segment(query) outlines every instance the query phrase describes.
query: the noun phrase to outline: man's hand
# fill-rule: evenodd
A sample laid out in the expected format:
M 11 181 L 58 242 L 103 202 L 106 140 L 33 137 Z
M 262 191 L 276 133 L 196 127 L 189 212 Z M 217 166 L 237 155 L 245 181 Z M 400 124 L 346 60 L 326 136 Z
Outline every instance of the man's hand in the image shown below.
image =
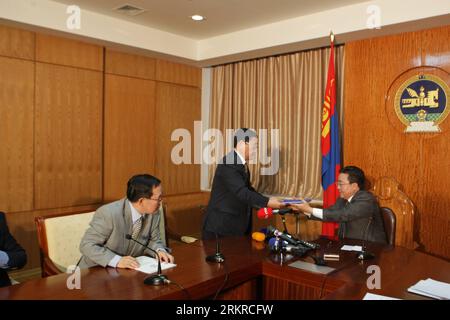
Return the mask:
M 174 261 L 174 257 L 171 255 L 163 251 L 157 251 L 158 255 L 160 259 L 160 261 L 164 262 L 173 263 Z
M 294 211 L 300 211 L 302 212 L 309 217 L 310 217 L 313 211 L 313 208 L 308 204 L 310 203 L 305 202 L 304 203 L 298 204 L 290 204 L 290 208 L 291 206 Z M 303 200 L 302 198 L 301 200 Z
M 278 209 L 285 207 L 286 205 L 278 199 L 277 198 L 271 197 L 270 199 L 269 197 L 269 201 L 267 205 L 267 206 L 271 208 Z
M 119 261 L 117 265 L 118 268 L 122 268 L 135 269 L 139 267 L 140 265 L 137 260 L 133 257 L 129 256 L 123 256 Z

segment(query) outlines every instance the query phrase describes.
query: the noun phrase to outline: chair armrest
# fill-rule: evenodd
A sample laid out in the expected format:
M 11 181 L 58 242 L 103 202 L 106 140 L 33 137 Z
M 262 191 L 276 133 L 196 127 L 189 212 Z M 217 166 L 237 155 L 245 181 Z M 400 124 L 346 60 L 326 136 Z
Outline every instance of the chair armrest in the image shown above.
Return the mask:
M 43 258 L 42 269 L 42 277 L 46 277 L 58 274 L 62 273 L 61 272 L 49 258 L 45 257 Z

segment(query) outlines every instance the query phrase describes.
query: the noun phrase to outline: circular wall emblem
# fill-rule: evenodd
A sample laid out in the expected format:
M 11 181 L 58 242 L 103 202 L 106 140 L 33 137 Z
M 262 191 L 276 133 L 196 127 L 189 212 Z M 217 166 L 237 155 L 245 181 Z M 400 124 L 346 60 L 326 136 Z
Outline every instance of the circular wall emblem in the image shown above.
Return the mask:
M 448 115 L 450 111 L 450 105 L 449 101 L 450 95 L 450 90 L 448 86 L 440 77 L 430 74 L 420 74 L 408 78 L 397 90 L 394 100 L 394 106 L 395 112 L 400 121 L 406 126 L 405 132 L 437 132 L 441 131 L 439 125 Z

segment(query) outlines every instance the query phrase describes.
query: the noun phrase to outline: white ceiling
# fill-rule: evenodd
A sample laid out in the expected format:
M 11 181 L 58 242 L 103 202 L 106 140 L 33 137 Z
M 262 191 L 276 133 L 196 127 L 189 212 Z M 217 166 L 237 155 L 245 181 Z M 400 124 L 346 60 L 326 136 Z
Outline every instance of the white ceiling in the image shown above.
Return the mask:
M 197 40 L 208 38 L 292 18 L 363 2 L 368 0 L 94 0 L 54 0 L 54 1 L 70 5 L 75 4 L 84 9 L 135 23 Z M 137 16 L 131 17 L 114 11 L 113 8 L 126 4 L 143 8 L 147 11 Z M 194 14 L 200 14 L 205 16 L 207 20 L 200 22 L 194 22 L 189 17 Z

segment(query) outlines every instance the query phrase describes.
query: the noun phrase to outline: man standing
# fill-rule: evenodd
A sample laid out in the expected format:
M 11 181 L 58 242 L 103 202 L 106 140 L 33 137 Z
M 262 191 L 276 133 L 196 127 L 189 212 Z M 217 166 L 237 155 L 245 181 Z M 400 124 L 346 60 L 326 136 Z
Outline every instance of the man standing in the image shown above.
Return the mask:
M 252 227 L 252 207 L 260 208 L 265 207 L 279 208 L 283 206 L 281 202 L 275 198 L 269 198 L 255 191 L 250 182 L 250 175 L 247 162 L 255 157 L 257 148 L 258 139 L 255 132 L 246 128 L 242 128 L 237 130 L 234 136 L 234 150 L 227 154 L 217 166 L 213 181 L 210 199 L 207 209 L 203 224 L 202 237 L 204 239 L 214 238 L 216 235 L 220 237 L 246 235 L 250 234 Z
M 25 250 L 21 247 L 10 233 L 7 224 L 4 212 L 0 212 L 0 287 L 8 286 L 12 284 L 11 283 L 6 270 L 12 268 L 21 268 L 25 265 L 27 260 L 27 256 Z
M 326 221 L 339 222 L 339 238 L 345 238 L 360 239 L 366 241 L 382 243 L 387 243 L 381 212 L 376 199 L 371 193 L 364 190 L 365 178 L 364 172 L 360 168 L 353 166 L 348 166 L 341 169 L 338 179 L 337 186 L 340 193 L 340 197 L 333 206 L 326 209 L 313 208 L 307 203 L 290 205 L 296 210 L 301 211 L 310 218 Z
M 165 248 L 160 238 L 160 216 L 158 211 L 162 198 L 161 180 L 147 174 L 133 176 L 127 183 L 127 198 L 122 199 L 100 207 L 96 212 L 80 244 L 80 250 L 83 255 L 79 263 L 80 268 L 85 268 L 99 265 L 104 267 L 108 266 L 112 267 L 133 269 L 140 266 L 135 258 L 144 254 L 154 256 L 152 252 L 134 241 L 125 238 L 125 234 L 131 234 L 133 238 L 147 245 L 157 252 L 160 260 L 166 262 L 173 262 L 175 258 L 166 252 Z

